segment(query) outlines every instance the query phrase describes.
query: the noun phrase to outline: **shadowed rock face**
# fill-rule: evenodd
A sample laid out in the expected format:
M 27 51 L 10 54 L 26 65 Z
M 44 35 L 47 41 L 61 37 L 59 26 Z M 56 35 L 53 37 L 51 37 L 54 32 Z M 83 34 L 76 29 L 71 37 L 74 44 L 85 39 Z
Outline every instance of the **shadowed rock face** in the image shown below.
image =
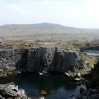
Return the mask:
M 78 69 L 83 68 L 83 62 L 80 58 L 78 53 L 76 52 L 62 52 L 58 50 L 60 49 L 56 48 L 48 48 L 41 47 L 37 48 L 33 48 L 28 50 L 17 49 L 13 49 L 2 51 L 0 53 L 1 58 L 0 59 L 0 68 L 4 70 L 8 70 L 12 69 L 14 70 L 16 69 L 20 71 L 24 71 L 33 72 L 33 71 L 38 72 L 44 72 L 53 71 L 60 72 L 73 71 L 77 68 Z
M 31 50 L 29 51 L 28 58 L 27 70 L 29 71 L 33 71 L 40 72 L 47 71 L 45 72 L 50 71 L 62 72 L 69 71 L 74 71 L 75 69 L 76 68 L 81 69 L 79 68 L 83 68 L 83 62 L 80 58 L 78 53 L 76 52 L 64 52 L 64 53 L 60 51 L 58 51 L 58 48 L 47 48 L 39 47 L 41 48 Z
M 45 71 L 49 69 L 49 65 L 50 67 L 53 61 L 55 52 L 55 48 L 47 48 L 39 47 L 41 48 L 31 50 L 29 51 L 28 58 L 27 70 L 30 71 L 37 71 L 42 72 L 44 70 Z

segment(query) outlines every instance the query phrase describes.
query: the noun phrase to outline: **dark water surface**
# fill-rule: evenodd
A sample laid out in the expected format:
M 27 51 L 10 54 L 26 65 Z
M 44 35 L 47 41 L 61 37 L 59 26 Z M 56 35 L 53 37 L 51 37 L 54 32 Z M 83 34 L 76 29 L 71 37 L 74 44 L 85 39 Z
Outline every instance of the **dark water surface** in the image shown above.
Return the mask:
M 82 86 L 77 86 L 75 81 L 73 81 L 68 78 L 64 76 L 57 75 L 43 76 L 36 75 L 30 74 L 26 74 L 22 75 L 24 74 L 20 75 L 12 76 L 6 78 L 0 79 L 0 83 L 4 84 L 5 83 L 16 82 L 14 83 L 20 87 L 18 88 L 26 89 L 24 90 L 28 93 L 26 94 L 31 97 L 42 96 L 40 93 L 41 90 L 45 90 L 48 94 L 44 96 L 47 99 L 73 99 L 74 96 L 75 98 L 78 94 L 79 96 L 79 88 Z M 73 97 L 71 97 L 69 96 L 74 95 Z M 84 86 L 83 86 L 81 87 L 86 87 Z

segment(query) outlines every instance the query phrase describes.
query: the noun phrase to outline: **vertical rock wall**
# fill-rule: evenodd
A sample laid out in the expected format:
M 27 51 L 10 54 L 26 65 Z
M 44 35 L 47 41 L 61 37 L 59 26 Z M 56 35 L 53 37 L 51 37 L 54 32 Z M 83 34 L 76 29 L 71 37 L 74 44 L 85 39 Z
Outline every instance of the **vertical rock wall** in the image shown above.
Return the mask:
M 80 58 L 78 53 L 76 52 L 64 52 L 58 51 L 58 48 L 45 48 L 41 47 L 37 49 L 33 49 L 29 51 L 28 58 L 27 70 L 30 71 L 42 72 L 45 71 L 55 71 L 59 72 L 74 71 L 76 67 L 77 68 L 79 68 L 77 69 L 83 68 L 83 62 Z
M 2 69 L 6 71 L 9 70 L 14 70 L 16 69 L 22 72 L 27 72 L 25 71 L 31 72 L 35 71 L 36 72 L 43 72 L 54 71 L 59 72 L 74 71 L 76 67 L 78 69 L 83 68 L 83 62 L 80 58 L 78 53 L 76 52 L 63 52 L 57 48 L 48 48 L 40 47 L 38 48 L 32 48 L 28 50 L 16 49 L 8 49 L 1 51 L 0 52 L 0 69 Z
M 23 52 L 19 49 L 7 49 L 5 50 L 1 50 L 0 53 L 0 69 L 3 69 L 5 71 L 10 70 L 14 70 L 17 68 L 15 66 L 19 60 Z
M 41 48 L 29 50 L 28 59 L 27 70 L 30 71 L 37 71 L 41 72 L 44 71 L 42 70 L 47 71 L 49 67 L 52 63 L 54 56 L 55 52 L 55 48 L 47 48 L 39 47 Z

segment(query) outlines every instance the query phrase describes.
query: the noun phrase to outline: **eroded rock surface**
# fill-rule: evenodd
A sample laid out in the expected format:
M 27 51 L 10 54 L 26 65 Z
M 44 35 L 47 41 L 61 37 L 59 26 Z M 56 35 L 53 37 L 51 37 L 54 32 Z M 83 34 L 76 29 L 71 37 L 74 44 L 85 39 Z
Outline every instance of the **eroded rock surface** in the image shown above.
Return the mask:
M 40 47 L 38 48 L 32 48 L 28 50 L 16 49 L 8 49 L 0 51 L 0 67 L 1 71 L 13 70 L 17 69 L 18 71 L 25 72 L 34 72 L 32 71 L 39 72 L 46 72 L 53 71 L 60 72 L 75 71 L 75 69 L 80 69 L 84 67 L 84 63 L 80 57 L 78 52 L 69 51 L 67 52 L 62 52 L 62 50 L 58 48 L 48 48 Z
M 42 72 L 44 71 L 48 72 L 46 71 L 53 71 L 60 72 L 73 71 L 77 68 L 78 69 L 80 69 L 84 67 L 83 62 L 79 56 L 78 52 L 72 52 L 74 51 L 70 52 L 62 52 L 57 49 L 59 48 L 46 48 L 40 47 L 40 48 L 29 50 L 28 59 L 27 70 L 30 71 Z
M 15 66 L 19 60 L 23 52 L 21 49 L 7 49 L 3 50 L 4 49 L 0 50 L 0 71 L 2 72 L 3 71 L 14 70 L 17 68 Z
M 13 99 L 31 99 L 29 98 L 28 98 L 26 94 L 24 89 L 19 89 L 17 85 L 16 87 L 14 83 L 10 83 L 8 84 L 0 84 L 0 99 L 10 99 L 8 98 Z

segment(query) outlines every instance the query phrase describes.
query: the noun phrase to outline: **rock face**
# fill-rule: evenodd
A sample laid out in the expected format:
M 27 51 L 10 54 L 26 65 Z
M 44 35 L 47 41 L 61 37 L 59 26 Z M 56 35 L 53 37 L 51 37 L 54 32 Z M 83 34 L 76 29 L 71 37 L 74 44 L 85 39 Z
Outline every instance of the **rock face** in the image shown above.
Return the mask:
M 86 87 L 84 88 L 85 87 L 80 87 L 79 91 L 80 93 L 81 94 L 77 96 L 76 99 L 99 99 L 99 93 L 98 89 L 92 88 L 93 86 L 90 85 L 90 82 L 85 80 L 84 83 Z M 88 89 L 87 86 L 90 86 Z M 82 82 L 81 83 L 82 85 Z
M 14 82 L 13 84 L 11 83 L 7 84 L 0 84 L 0 99 L 31 99 L 29 98 L 28 98 L 26 94 L 24 89 L 19 89 L 17 84 L 17 86 L 15 86 Z
M 78 52 L 72 52 L 74 51 L 68 52 L 62 52 L 61 49 L 57 48 L 48 48 L 41 47 L 37 48 L 32 48 L 28 50 L 16 49 L 11 49 L 0 51 L 0 69 L 7 70 L 14 70 L 16 69 L 22 72 L 27 72 L 25 71 L 31 72 L 35 71 L 36 72 L 47 72 L 52 71 L 61 72 L 74 71 L 75 69 L 79 69 L 84 67 L 84 66 L 83 62 L 79 56 Z
M 3 71 L 11 70 L 15 70 L 15 64 L 17 63 L 20 58 L 22 53 L 23 53 L 21 49 L 4 49 L 6 50 L 1 50 L 0 53 L 0 69 L 1 71 L 5 70 Z
M 58 50 L 60 49 L 56 48 L 47 48 L 39 47 L 41 48 L 29 50 L 28 59 L 27 70 L 30 71 L 42 72 L 46 71 L 44 72 L 50 71 L 63 72 L 70 71 L 74 71 L 75 69 L 76 68 L 81 69 L 79 68 L 83 68 L 83 62 L 80 58 L 78 53 L 76 52 L 62 52 Z
M 30 71 L 37 71 L 42 72 L 44 69 L 44 71 L 48 70 L 50 65 L 52 64 L 54 57 L 55 52 L 55 48 L 47 48 L 39 47 L 41 48 L 29 50 L 28 59 L 27 70 Z
M 15 82 L 11 82 L 11 83 L 4 84 L 0 84 L 0 99 L 46 99 L 42 96 L 37 96 L 31 97 L 31 98 L 27 96 L 26 91 L 23 89 L 18 88 L 18 84 L 17 86 L 13 83 Z

